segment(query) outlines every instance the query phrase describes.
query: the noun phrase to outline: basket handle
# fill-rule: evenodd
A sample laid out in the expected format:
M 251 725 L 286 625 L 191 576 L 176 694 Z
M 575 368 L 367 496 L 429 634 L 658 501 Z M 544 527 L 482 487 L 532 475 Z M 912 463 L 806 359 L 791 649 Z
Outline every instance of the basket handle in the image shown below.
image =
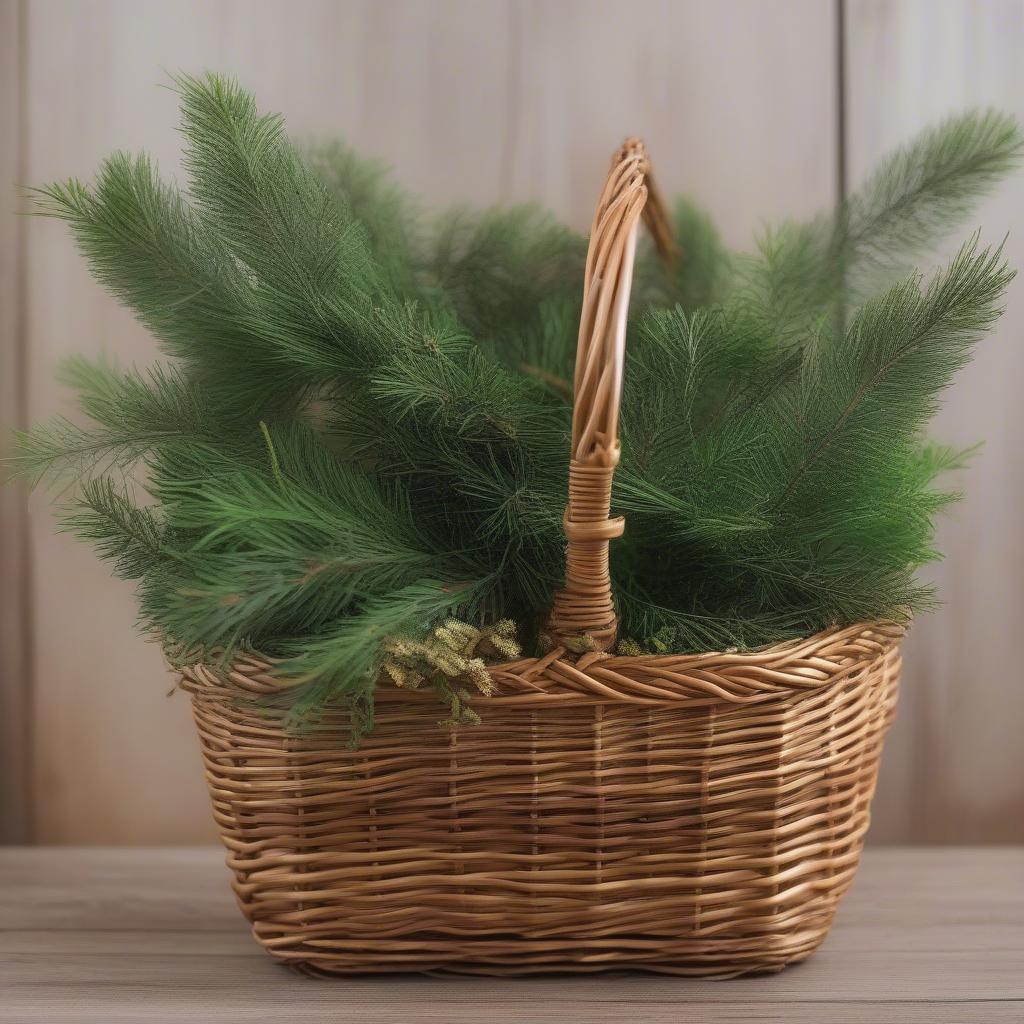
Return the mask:
M 614 645 L 617 629 L 609 570 L 609 541 L 623 533 L 624 518 L 609 518 L 613 474 L 620 457 L 618 430 L 627 314 L 639 221 L 642 213 L 661 257 L 671 266 L 677 256 L 663 202 L 653 182 L 646 150 L 640 139 L 629 138 L 616 153 L 594 216 L 587 256 L 575 375 L 568 501 L 563 520 L 567 541 L 565 584 L 555 597 L 548 628 L 560 644 L 587 634 L 601 651 Z

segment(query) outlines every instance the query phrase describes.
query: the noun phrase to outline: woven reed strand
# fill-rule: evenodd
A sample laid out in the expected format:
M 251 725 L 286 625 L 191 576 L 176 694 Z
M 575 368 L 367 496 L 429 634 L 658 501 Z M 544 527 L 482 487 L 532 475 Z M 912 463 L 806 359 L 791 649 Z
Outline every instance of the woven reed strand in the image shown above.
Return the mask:
M 227 678 L 200 666 L 186 670 L 216 819 L 235 878 L 234 889 L 257 938 L 273 956 L 307 972 L 343 973 L 442 970 L 493 975 L 626 968 L 709 976 L 775 970 L 808 956 L 821 942 L 858 863 L 884 734 L 893 714 L 899 668 L 899 629 L 874 625 L 835 630 L 755 654 L 626 658 L 592 654 L 572 663 L 559 653 L 496 667 L 497 695 L 476 701 L 484 724 L 451 732 L 437 728 L 438 704 L 432 696 L 380 687 L 377 730 L 355 751 L 346 748 L 346 722 L 340 717 L 305 735 L 289 736 L 275 714 L 251 700 L 283 685 L 258 658 L 238 662 Z

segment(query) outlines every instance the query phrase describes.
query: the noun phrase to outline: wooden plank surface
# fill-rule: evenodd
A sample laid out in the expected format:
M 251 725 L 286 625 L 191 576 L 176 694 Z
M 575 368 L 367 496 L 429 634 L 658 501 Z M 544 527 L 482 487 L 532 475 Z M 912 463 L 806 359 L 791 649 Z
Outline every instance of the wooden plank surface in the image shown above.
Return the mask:
M 870 850 L 825 947 L 809 962 L 773 976 L 719 983 L 620 972 L 583 978 L 485 979 L 402 977 L 317 981 L 296 977 L 265 955 L 250 937 L 231 896 L 219 849 L 52 849 L 0 850 L 0 1020 L 15 1022 L 43 1022 L 321 1020 L 379 1022 L 439 1021 L 477 1023 L 641 1020 L 646 1022 L 770 1020 L 795 1022 L 851 1021 L 919 1022 L 1018 1021 L 1024 1018 L 1024 848 Z
M 115 148 L 149 148 L 169 173 L 179 169 L 175 100 L 160 69 L 231 71 L 256 92 L 264 108 L 282 110 L 295 134 L 338 133 L 397 167 L 398 177 L 431 204 L 537 199 L 581 227 L 588 223 L 610 152 L 625 134 L 645 134 L 666 190 L 692 192 L 708 205 L 731 243 L 746 246 L 761 220 L 804 215 L 833 202 L 835 181 L 835 5 L 814 0 L 619 3 L 614 0 L 388 0 L 245 0 L 26 0 L 26 180 L 35 184 L 70 175 L 90 176 L 102 157 Z M 186 700 L 164 700 L 167 683 L 159 653 L 136 636 L 133 594 L 69 536 L 57 536 L 41 495 L 32 504 L 35 801 L 39 839 L 45 842 L 185 842 L 212 839 L 213 832 Z M 71 410 L 52 377 L 60 357 L 77 350 L 143 364 L 155 351 L 144 331 L 91 281 L 61 224 L 33 220 L 28 226 L 25 274 L 27 401 L 32 419 Z
M 170 173 L 178 170 L 174 96 L 160 85 L 163 67 L 234 71 L 300 134 L 339 133 L 398 167 L 398 177 L 432 204 L 537 199 L 585 226 L 610 145 L 626 132 L 646 135 L 666 188 L 690 191 L 707 203 L 731 244 L 744 246 L 760 221 L 804 215 L 831 202 L 836 174 L 835 4 L 814 0 L 724 0 L 717 2 L 546 0 L 304 0 L 0 0 L 0 182 L 36 183 L 68 174 L 90 175 L 103 155 L 116 147 L 149 148 Z M 167 700 L 160 654 L 135 636 L 133 595 L 72 539 L 55 536 L 44 498 L 34 499 L 30 523 L 18 492 L 0 489 L 0 841 L 23 837 L 34 805 L 40 840 L 58 842 L 192 842 L 213 837 L 186 700 Z M 1019 445 L 1024 417 L 1018 395 L 1024 352 L 1014 341 L 1024 318 L 1024 283 L 1017 281 L 1004 325 L 949 396 L 937 433 L 950 442 L 988 441 L 963 483 L 968 498 L 943 525 L 938 539 L 949 558 L 934 570 L 946 607 L 917 624 L 908 644 L 900 713 L 886 749 L 871 841 L 1024 841 L 1024 688 L 1013 645 L 1024 602 L 1024 535 L 1016 519 L 1024 501 Z M 1024 5 L 1016 0 L 847 0 L 846 86 L 848 179 L 855 183 L 878 156 L 923 124 L 967 105 L 992 103 L 1024 115 Z M 144 364 L 154 352 L 147 335 L 90 280 L 60 224 L 3 217 L 0 226 L 0 424 L 69 410 L 52 376 L 59 357 L 80 350 Z M 1011 229 L 1008 254 L 1024 266 L 1024 176 L 987 205 L 977 219 L 992 239 Z M 35 736 L 31 803 L 24 796 L 30 733 Z
M 29 761 L 30 699 L 31 674 L 28 653 L 28 619 L 30 603 L 27 551 L 27 501 L 24 489 L 0 486 L 0 843 L 27 842 L 30 837 Z M 0 0 L 0 212 L 0 459 L 6 456 L 7 429 L 25 426 L 23 320 L 22 315 L 24 222 L 15 216 L 16 190 L 23 170 L 22 19 L 18 0 Z
M 940 610 L 921 619 L 908 637 L 899 715 L 888 740 L 874 812 L 873 840 L 895 842 L 963 842 L 967 836 L 991 842 L 1024 842 L 1024 676 L 1016 647 L 1024 601 L 1024 536 L 1019 515 L 1024 503 L 1024 462 L 1020 455 L 1024 423 L 1019 383 L 1024 379 L 1024 277 L 1011 284 L 1004 318 L 950 391 L 932 432 L 940 441 L 965 446 L 984 441 L 969 470 L 951 483 L 965 491 L 965 499 L 941 520 L 937 544 L 947 557 L 929 572 L 944 603 Z M 850 182 L 857 183 L 878 157 L 927 124 L 968 107 L 993 105 L 1024 119 L 1024 4 L 1014 0 L 852 0 L 847 3 L 847 146 Z M 1006 252 L 1012 267 L 1024 268 L 1024 173 L 1017 173 L 956 235 L 947 252 L 980 226 L 984 240 L 999 243 L 1009 231 Z

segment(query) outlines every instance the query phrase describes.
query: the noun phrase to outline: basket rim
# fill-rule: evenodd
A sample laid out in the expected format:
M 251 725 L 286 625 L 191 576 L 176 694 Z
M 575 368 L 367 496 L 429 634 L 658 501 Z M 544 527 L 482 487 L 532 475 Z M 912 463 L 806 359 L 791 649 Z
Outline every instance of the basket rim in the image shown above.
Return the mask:
M 898 647 L 908 627 L 903 623 L 879 621 L 826 629 L 808 637 L 790 640 L 749 652 L 728 651 L 687 654 L 629 656 L 590 652 L 577 657 L 561 646 L 543 656 L 487 665 L 496 687 L 494 695 L 473 697 L 473 704 L 482 708 L 525 703 L 629 703 L 652 706 L 677 705 L 748 704 L 817 690 L 850 679 Z M 296 685 L 296 681 L 274 673 L 281 659 L 249 652 L 237 655 L 229 669 L 202 662 L 177 668 L 183 688 L 195 696 L 210 694 L 258 697 L 282 693 Z M 384 685 L 376 690 L 375 699 L 389 704 L 415 699 L 417 692 Z

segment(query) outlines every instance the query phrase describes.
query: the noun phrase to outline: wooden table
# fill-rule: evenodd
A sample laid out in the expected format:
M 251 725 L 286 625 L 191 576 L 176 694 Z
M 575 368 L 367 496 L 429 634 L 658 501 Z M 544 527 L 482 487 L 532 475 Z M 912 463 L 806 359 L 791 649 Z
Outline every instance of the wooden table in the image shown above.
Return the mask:
M 254 944 L 234 905 L 220 851 L 213 848 L 110 849 L 0 848 L 0 1022 L 203 1022 L 369 1022 L 471 1024 L 601 1022 L 635 1024 L 736 1021 L 812 1022 L 816 1024 L 925 1022 L 929 1024 L 1024 1021 L 1024 848 L 870 850 L 828 941 L 814 959 L 776 975 L 721 983 L 635 974 L 501 980 L 416 977 L 322 981 L 302 978 L 277 965 Z

